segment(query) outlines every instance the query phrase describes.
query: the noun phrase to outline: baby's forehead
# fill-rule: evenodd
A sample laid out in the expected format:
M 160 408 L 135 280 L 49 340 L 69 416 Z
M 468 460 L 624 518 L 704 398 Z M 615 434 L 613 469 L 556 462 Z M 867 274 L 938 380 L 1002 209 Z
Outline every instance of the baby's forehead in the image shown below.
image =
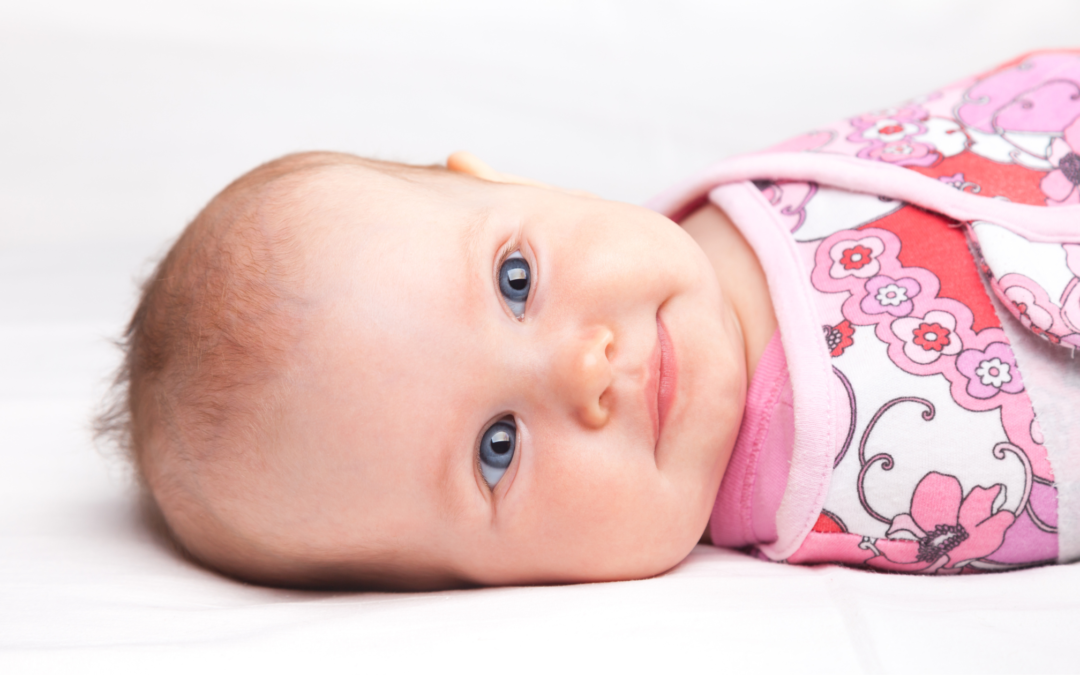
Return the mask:
M 336 229 L 339 235 L 359 235 L 366 238 L 370 248 L 375 246 L 374 237 L 409 237 L 412 232 L 420 231 L 430 238 L 472 226 L 487 197 L 481 181 L 436 168 L 414 167 L 387 170 L 358 164 L 328 167 L 293 187 L 290 197 L 281 209 L 285 217 L 316 229 Z M 414 239 L 408 243 L 417 247 L 421 242 Z
M 391 272 L 411 273 L 411 267 L 402 267 L 398 264 L 408 257 L 431 266 L 438 261 L 450 262 L 463 255 L 472 256 L 475 241 L 486 223 L 490 197 L 478 180 L 445 175 L 445 171 L 425 170 L 403 176 L 362 167 L 336 167 L 301 188 L 286 216 L 300 223 L 305 236 L 313 240 L 325 239 L 325 257 L 347 257 L 345 264 L 355 273 L 364 274 L 355 264 Z
M 476 326 L 476 315 L 494 301 L 490 281 L 491 269 L 477 253 L 481 239 L 495 249 L 494 239 L 484 236 L 486 219 L 466 195 L 460 204 L 440 188 L 433 190 L 406 181 L 345 175 L 334 179 L 318 189 L 326 191 L 313 228 L 315 241 L 308 256 L 313 283 L 312 306 L 319 308 L 311 324 L 316 352 L 344 361 L 363 356 L 368 366 L 364 377 L 388 379 L 368 392 L 386 392 L 391 385 L 401 386 L 410 379 L 404 375 L 414 373 L 421 389 L 424 381 L 422 367 L 437 368 L 454 357 L 448 346 Z M 378 181 L 384 189 L 373 189 L 367 180 Z

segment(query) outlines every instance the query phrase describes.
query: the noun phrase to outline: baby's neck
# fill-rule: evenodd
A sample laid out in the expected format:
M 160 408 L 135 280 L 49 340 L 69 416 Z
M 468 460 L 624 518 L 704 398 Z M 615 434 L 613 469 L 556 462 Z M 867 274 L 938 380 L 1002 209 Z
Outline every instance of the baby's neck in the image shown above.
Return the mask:
M 723 291 L 730 301 L 740 324 L 745 344 L 748 381 L 752 377 L 757 365 L 769 342 L 778 328 L 765 274 L 755 253 L 729 218 L 716 205 L 706 204 L 681 222 L 682 227 L 701 247 L 710 261 Z

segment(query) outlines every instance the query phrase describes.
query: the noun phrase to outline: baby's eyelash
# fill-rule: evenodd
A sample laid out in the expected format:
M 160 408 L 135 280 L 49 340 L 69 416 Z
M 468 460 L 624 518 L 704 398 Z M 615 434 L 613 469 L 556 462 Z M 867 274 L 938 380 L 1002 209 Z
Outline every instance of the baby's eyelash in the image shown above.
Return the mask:
M 498 273 L 505 261 L 516 252 L 520 252 L 520 237 L 516 235 L 501 246 L 496 256 L 495 273 L 497 278 Z

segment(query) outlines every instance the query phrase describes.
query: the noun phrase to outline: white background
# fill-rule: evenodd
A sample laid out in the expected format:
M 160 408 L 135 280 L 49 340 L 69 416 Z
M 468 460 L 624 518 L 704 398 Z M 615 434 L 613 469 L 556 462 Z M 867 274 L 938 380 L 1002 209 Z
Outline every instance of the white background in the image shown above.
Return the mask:
M 110 345 L 133 308 L 135 281 L 215 192 L 255 164 L 297 149 L 332 149 L 409 162 L 436 163 L 454 149 L 471 149 L 499 169 L 636 203 L 717 159 L 762 147 L 838 118 L 899 102 L 1032 49 L 1080 45 L 1080 4 L 1074 1 L 712 2 L 397 2 L 189 0 L 183 3 L 113 2 L 0 2 L 0 671 L 71 672 L 242 668 L 384 671 L 395 666 L 541 671 L 561 665 L 636 671 L 702 666 L 720 672 L 747 672 L 753 663 L 800 672 L 1044 672 L 1080 670 L 1080 571 L 1074 565 L 978 578 L 927 579 L 767 564 L 703 547 L 673 573 L 649 581 L 559 588 L 505 589 L 420 595 L 314 594 L 265 590 L 225 580 L 176 558 L 139 520 L 122 465 L 93 451 L 88 422 L 118 355 Z

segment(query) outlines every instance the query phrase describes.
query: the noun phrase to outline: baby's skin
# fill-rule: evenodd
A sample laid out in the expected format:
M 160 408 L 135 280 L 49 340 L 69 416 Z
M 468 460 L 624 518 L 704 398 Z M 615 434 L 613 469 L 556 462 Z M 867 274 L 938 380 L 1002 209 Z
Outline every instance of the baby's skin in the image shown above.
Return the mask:
M 717 208 L 706 206 L 678 225 L 653 211 L 498 173 L 469 153 L 455 153 L 444 170 L 406 178 L 362 167 L 330 167 L 305 183 L 295 198 L 303 202 L 299 244 L 306 267 L 304 337 L 292 351 L 287 400 L 273 420 L 273 443 L 223 469 L 177 463 L 167 471 L 187 472 L 198 499 L 154 493 L 172 530 L 194 557 L 240 578 L 275 584 L 365 585 L 416 588 L 622 580 L 656 575 L 679 563 L 702 537 L 738 432 L 749 376 L 776 327 L 763 273 L 747 243 Z M 265 227 L 285 227 L 271 217 Z

